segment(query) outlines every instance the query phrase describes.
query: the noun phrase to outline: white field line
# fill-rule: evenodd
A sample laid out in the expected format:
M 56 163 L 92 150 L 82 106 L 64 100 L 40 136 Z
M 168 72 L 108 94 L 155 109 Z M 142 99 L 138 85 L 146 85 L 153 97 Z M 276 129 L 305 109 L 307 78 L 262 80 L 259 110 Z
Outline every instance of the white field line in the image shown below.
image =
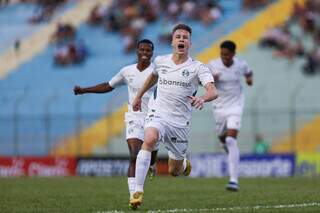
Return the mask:
M 180 209 L 154 210 L 148 210 L 147 213 L 165 213 L 186 212 L 227 212 L 232 211 L 249 210 L 270 209 L 277 209 L 296 208 L 300 208 L 309 207 L 320 206 L 320 202 L 314 202 L 312 203 L 291 204 L 267 205 L 247 206 L 229 207 L 225 207 L 206 209 L 208 208 L 198 209 Z M 109 211 L 98 211 L 95 213 L 124 213 L 127 211 L 116 210 L 113 210 Z

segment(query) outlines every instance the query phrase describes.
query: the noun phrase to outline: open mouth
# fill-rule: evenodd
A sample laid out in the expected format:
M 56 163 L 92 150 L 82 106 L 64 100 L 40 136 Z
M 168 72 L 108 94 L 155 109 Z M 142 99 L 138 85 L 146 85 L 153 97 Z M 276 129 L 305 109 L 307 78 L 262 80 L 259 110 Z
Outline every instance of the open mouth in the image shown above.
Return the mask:
M 178 49 L 184 49 L 185 45 L 183 44 L 178 44 Z

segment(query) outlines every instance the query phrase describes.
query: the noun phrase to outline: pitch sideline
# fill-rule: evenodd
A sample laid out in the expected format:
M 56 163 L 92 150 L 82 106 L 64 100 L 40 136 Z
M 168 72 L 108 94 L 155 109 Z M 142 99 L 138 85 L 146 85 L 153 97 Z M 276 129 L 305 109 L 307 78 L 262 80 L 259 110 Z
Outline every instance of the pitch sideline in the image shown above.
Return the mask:
M 246 206 L 230 207 L 222 207 L 207 209 L 208 208 L 198 209 L 180 209 L 154 210 L 149 210 L 145 212 L 149 213 L 165 213 L 186 212 L 223 212 L 230 211 L 249 210 L 270 209 L 275 209 L 296 208 L 300 208 L 309 207 L 320 206 L 320 202 L 314 202 L 310 203 L 290 204 L 269 205 Z M 124 213 L 127 211 L 116 210 L 113 210 L 109 211 L 98 211 L 95 213 Z

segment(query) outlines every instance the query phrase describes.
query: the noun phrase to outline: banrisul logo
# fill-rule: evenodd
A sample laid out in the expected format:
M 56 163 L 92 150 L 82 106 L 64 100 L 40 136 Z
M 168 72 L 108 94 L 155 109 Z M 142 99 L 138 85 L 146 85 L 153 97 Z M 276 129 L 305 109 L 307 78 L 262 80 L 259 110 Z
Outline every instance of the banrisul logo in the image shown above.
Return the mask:
M 190 74 L 188 70 L 186 69 L 185 68 L 182 72 L 182 76 L 184 77 L 188 77 Z

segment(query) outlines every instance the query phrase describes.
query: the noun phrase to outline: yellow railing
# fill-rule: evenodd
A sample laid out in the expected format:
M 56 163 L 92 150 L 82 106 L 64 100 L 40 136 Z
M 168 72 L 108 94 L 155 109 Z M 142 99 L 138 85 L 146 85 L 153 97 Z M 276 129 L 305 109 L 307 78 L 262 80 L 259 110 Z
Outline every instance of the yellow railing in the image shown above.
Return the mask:
M 291 136 L 286 136 L 277 140 L 275 140 L 271 149 L 271 151 L 276 153 L 293 152 L 299 152 L 310 153 L 320 151 L 320 116 L 316 116 L 315 118 L 306 124 L 301 128 L 295 134 Z
M 106 146 L 107 142 L 113 137 L 121 135 L 125 126 L 124 119 L 124 114 L 127 110 L 127 105 L 123 105 L 120 109 L 113 113 L 109 116 L 106 116 L 80 132 L 79 134 L 75 134 L 64 138 L 59 141 L 50 152 L 51 155 L 55 155 L 72 156 L 76 155 L 81 156 L 87 156 L 94 153 L 98 153 L 101 148 Z

